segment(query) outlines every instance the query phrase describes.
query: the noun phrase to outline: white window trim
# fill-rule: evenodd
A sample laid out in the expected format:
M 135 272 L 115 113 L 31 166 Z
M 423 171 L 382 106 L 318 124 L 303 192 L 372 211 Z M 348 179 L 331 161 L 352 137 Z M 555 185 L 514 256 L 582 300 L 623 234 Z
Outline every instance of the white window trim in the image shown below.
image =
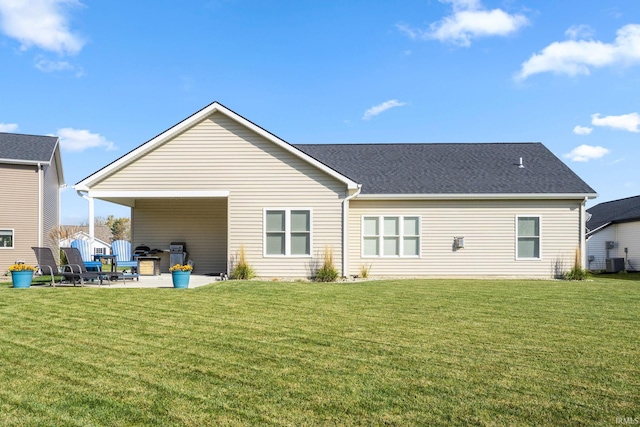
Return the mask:
M 515 215 L 515 245 L 514 249 L 515 251 L 515 260 L 520 261 L 540 261 L 543 259 L 542 240 L 543 242 L 542 231 L 542 215 Z M 539 235 L 537 236 L 539 243 L 539 256 L 536 258 L 523 258 L 519 257 L 518 248 L 518 242 L 519 238 L 518 229 L 518 222 L 519 218 L 538 218 L 539 230 Z M 531 236 L 523 236 L 526 237 L 533 237 Z
M 0 228 L 0 230 L 5 231 L 9 231 L 11 232 L 12 240 L 12 246 L 7 247 L 1 246 L 0 245 L 0 250 L 6 250 L 15 249 L 15 237 L 16 239 L 15 233 L 15 229 L 9 228 Z
M 384 215 L 361 215 L 361 233 L 360 238 L 361 254 L 361 258 L 384 258 L 388 259 L 407 258 L 417 259 L 422 258 L 422 243 L 423 239 L 422 226 L 422 215 L 405 215 L 388 214 Z M 383 245 L 385 236 L 383 230 L 385 217 L 388 218 L 398 218 L 399 222 L 399 255 L 383 255 L 384 249 Z M 379 226 L 378 242 L 379 254 L 377 255 L 365 255 L 364 250 L 364 238 L 373 236 L 365 236 L 364 231 L 364 226 L 365 218 L 377 218 Z M 417 236 L 407 236 L 410 237 L 418 237 L 419 242 L 417 255 L 404 255 L 404 239 L 406 236 L 404 232 L 404 218 L 417 218 L 419 233 Z
M 263 209 L 263 257 L 268 258 L 311 258 L 313 253 L 313 209 L 306 207 L 299 208 L 293 207 L 294 208 L 271 207 Z M 290 216 L 292 211 L 308 211 L 310 224 L 309 225 L 310 249 L 309 247 L 310 253 L 302 255 L 291 255 L 291 239 Z M 267 246 L 266 242 L 267 238 L 266 221 L 266 216 L 268 211 L 285 211 L 285 254 L 267 254 Z

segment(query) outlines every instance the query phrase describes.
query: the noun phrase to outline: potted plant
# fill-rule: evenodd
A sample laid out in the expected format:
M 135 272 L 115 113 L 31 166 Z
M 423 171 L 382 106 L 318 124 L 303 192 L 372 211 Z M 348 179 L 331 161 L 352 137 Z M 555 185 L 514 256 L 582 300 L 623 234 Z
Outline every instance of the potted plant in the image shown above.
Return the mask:
M 36 268 L 30 265 L 24 264 L 14 264 L 9 267 L 9 271 L 11 272 L 13 285 L 14 288 L 29 288 L 31 284 L 33 277 L 34 272 Z
M 193 269 L 192 265 L 186 264 L 184 265 L 180 264 L 176 264 L 171 266 L 169 270 L 172 274 L 172 279 L 174 288 L 186 288 L 188 287 L 190 275 Z

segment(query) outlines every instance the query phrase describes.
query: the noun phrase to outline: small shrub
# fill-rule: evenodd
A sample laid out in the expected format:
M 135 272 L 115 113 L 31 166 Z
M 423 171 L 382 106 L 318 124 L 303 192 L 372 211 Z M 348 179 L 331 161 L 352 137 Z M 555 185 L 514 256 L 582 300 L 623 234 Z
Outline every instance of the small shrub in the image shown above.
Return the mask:
M 333 259 L 333 250 L 325 246 L 324 257 L 324 262 L 322 266 L 316 273 L 315 281 L 322 282 L 334 282 L 338 278 L 339 274 L 334 264 Z
M 255 272 L 251 266 L 247 263 L 244 246 L 241 246 L 237 255 L 237 263 L 233 269 L 231 276 L 232 279 L 241 280 L 247 280 L 251 279 L 255 277 Z

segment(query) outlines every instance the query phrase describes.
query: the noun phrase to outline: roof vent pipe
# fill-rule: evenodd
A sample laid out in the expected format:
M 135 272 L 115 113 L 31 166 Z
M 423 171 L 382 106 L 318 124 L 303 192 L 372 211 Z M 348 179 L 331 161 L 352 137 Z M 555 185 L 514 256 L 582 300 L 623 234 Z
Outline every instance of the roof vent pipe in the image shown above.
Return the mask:
M 519 166 L 517 167 L 521 168 L 524 168 L 523 162 L 523 158 L 521 156 L 519 159 Z

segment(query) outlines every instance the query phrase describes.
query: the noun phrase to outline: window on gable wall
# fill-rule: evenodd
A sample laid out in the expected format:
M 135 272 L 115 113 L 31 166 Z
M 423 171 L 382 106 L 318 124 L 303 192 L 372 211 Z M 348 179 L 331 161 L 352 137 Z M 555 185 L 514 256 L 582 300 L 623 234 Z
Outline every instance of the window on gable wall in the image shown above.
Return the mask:
M 264 251 L 266 256 L 307 256 L 311 255 L 311 211 L 307 209 L 267 209 L 264 213 L 265 234 L 264 237 Z
M 515 218 L 517 223 L 516 226 L 516 259 L 540 259 L 540 243 L 541 239 L 540 232 L 540 216 L 519 216 Z
M 0 229 L 0 248 L 13 248 L 14 246 L 14 230 L 10 229 Z
M 365 216 L 362 220 L 362 257 L 420 257 L 420 218 L 415 216 Z

